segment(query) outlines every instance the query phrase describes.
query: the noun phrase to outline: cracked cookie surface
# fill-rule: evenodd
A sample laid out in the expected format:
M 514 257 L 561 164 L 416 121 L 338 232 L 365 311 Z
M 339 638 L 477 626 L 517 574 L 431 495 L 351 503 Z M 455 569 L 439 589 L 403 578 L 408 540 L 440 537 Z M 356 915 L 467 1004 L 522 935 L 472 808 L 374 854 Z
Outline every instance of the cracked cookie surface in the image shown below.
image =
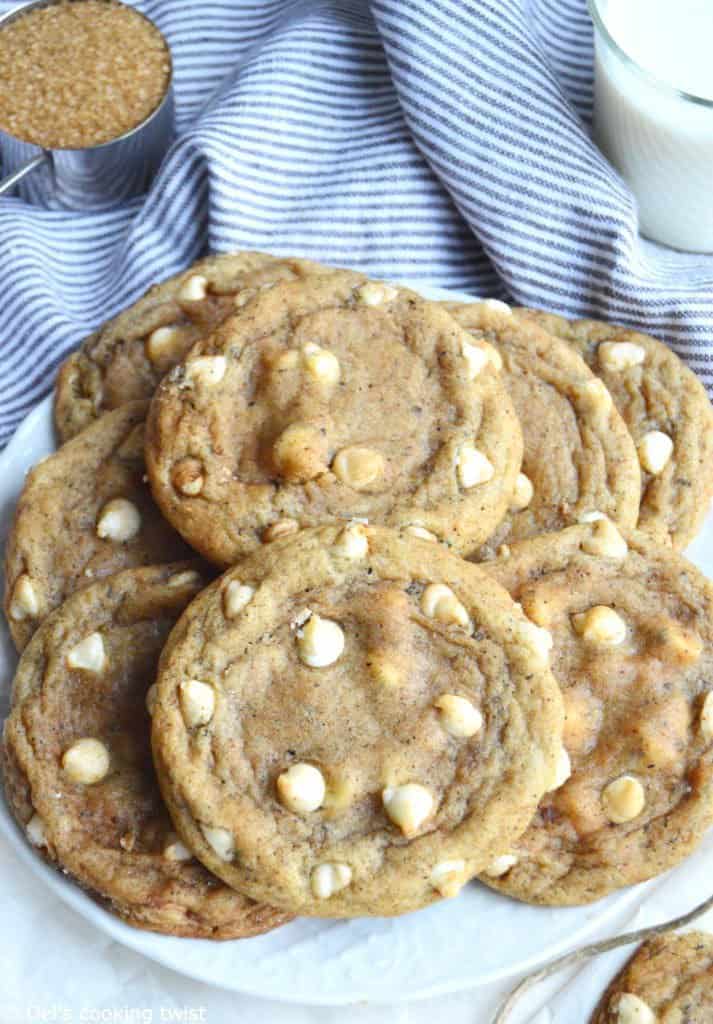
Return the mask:
M 460 552 L 471 548 L 489 535 L 504 514 L 519 469 L 522 439 L 515 413 L 490 357 L 491 348 L 472 340 L 441 307 L 408 291 L 370 280 L 355 272 L 341 271 L 305 282 L 280 284 L 258 296 L 201 343 L 163 380 L 152 402 L 148 423 L 146 455 L 153 492 L 165 515 L 199 552 L 218 564 L 229 565 L 275 535 L 329 520 L 362 517 L 388 525 L 424 528 Z
M 638 531 L 619 531 L 608 519 L 601 519 L 511 546 L 509 557 L 488 563 L 485 568 L 523 607 L 526 615 L 553 635 L 552 670 L 562 689 L 565 712 L 563 742 L 567 757 L 562 764 L 558 788 L 543 798 L 531 826 L 514 845 L 503 871 L 482 879 L 504 893 L 529 902 L 553 905 L 585 904 L 621 887 L 646 880 L 674 866 L 694 851 L 713 819 L 713 587 L 690 562 Z
M 173 632 L 161 660 L 152 744 L 160 783 L 179 833 L 207 866 L 239 891 L 301 914 L 331 917 L 404 913 L 456 892 L 524 829 L 542 793 L 550 786 L 561 745 L 561 697 L 547 664 L 548 635 L 534 626 L 483 570 L 456 557 L 437 544 L 358 523 L 309 529 L 263 548 L 231 570 L 191 604 Z
M 591 1024 L 709 1024 L 713 1019 L 713 934 L 701 931 L 691 931 L 680 934 L 670 933 L 653 937 L 642 945 L 612 982 L 591 1020 Z
M 478 559 L 493 557 L 498 546 L 570 525 L 587 513 L 598 509 L 626 527 L 636 524 L 640 492 L 640 473 L 634 444 L 606 389 L 574 351 L 562 341 L 536 326 L 519 322 L 505 303 L 487 302 L 447 306 L 454 318 L 478 340 L 492 344 L 504 363 L 501 374 L 521 424 L 524 441 L 522 469 L 507 516 L 481 550 L 474 549 L 471 554 Z
M 241 897 L 208 873 L 179 842 L 157 787 L 150 750 L 150 689 L 163 643 L 178 616 L 204 584 L 194 562 L 129 570 L 92 585 L 68 599 L 37 631 L 21 658 L 13 688 L 13 708 L 4 728 L 3 777 L 10 808 L 31 842 L 54 864 L 69 874 L 131 925 L 168 934 L 210 938 L 234 938 L 261 933 L 288 920 L 284 914 Z
M 5 558 L 5 612 L 15 644 L 21 651 L 41 621 L 70 594 L 96 579 L 133 566 L 173 561 L 192 554 L 178 533 L 164 520 L 154 502 L 145 479 L 143 443 L 147 402 L 132 402 L 104 416 L 30 470 L 20 496 L 8 537 Z
M 516 316 L 539 325 L 570 344 L 605 383 L 638 448 L 642 472 L 642 492 L 638 528 L 677 549 L 683 549 L 696 535 L 708 511 L 713 491 L 713 409 L 701 381 L 668 346 L 649 335 L 594 320 L 570 321 L 553 314 L 524 309 L 515 311 Z

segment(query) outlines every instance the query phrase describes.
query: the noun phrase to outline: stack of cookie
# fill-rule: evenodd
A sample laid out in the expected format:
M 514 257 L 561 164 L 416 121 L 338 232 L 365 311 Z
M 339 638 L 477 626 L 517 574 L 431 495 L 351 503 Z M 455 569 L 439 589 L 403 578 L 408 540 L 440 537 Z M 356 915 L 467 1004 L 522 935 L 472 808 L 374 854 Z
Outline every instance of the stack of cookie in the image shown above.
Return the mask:
M 473 877 L 519 900 L 553 905 L 584 903 L 668 869 L 693 850 L 713 818 L 713 587 L 677 552 L 698 530 L 713 489 L 713 411 L 699 382 L 662 343 L 603 324 L 568 322 L 494 301 L 458 306 L 429 302 L 409 290 L 308 262 L 244 253 L 209 259 L 159 286 L 88 339 L 60 370 L 55 409 L 61 448 L 29 473 L 8 543 L 5 608 L 20 657 L 3 747 L 5 789 L 14 814 L 36 848 L 134 925 L 174 934 L 225 938 L 256 934 L 299 914 L 330 917 L 404 913 L 457 893 Z

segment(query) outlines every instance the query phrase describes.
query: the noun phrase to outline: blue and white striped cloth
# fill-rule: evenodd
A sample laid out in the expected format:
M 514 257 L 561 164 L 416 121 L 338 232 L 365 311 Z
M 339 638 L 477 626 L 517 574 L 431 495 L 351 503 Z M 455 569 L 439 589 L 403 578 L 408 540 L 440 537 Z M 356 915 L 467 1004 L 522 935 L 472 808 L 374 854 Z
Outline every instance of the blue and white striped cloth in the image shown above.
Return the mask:
M 50 386 L 58 363 L 94 326 L 140 295 L 151 283 L 184 267 L 206 251 L 250 248 L 305 256 L 395 279 L 411 278 L 578 315 L 596 315 L 639 326 L 665 338 L 713 386 L 713 258 L 678 255 L 638 240 L 634 200 L 587 136 L 592 104 L 592 32 L 584 0 L 361 0 L 141 0 L 135 5 L 154 19 L 171 43 L 175 64 L 179 135 L 147 197 L 106 214 L 71 214 L 35 209 L 12 197 L 0 202 L 0 445 Z M 0 13 L 14 5 L 0 0 Z

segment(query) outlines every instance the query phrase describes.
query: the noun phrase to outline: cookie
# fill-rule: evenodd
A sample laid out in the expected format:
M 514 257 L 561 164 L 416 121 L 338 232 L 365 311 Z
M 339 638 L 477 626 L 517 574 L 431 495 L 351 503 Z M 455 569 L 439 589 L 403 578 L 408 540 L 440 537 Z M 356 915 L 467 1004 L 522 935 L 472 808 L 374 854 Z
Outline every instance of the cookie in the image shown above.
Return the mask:
M 454 556 L 439 544 L 352 522 L 308 530 L 259 550 L 201 594 L 177 623 L 161 659 L 152 737 L 159 781 L 177 829 L 202 862 L 240 892 L 301 914 L 330 917 L 400 914 L 457 892 L 470 877 L 503 852 L 528 823 L 539 798 L 553 780 L 561 745 L 561 697 L 547 664 L 549 635 L 532 624 L 483 570 Z
M 516 310 L 515 315 L 529 323 L 533 321 L 570 344 L 605 383 L 637 446 L 642 470 L 642 494 L 638 527 L 660 541 L 681 550 L 694 538 L 706 516 L 713 493 L 713 409 L 701 381 L 665 344 L 645 334 L 592 320 L 569 321 L 561 317 L 533 310 Z
M 202 585 L 200 574 L 190 562 L 127 571 L 96 583 L 70 598 L 41 625 L 21 658 L 13 688 L 13 708 L 4 728 L 3 778 L 10 808 L 32 844 L 50 861 L 103 901 L 107 907 L 133 926 L 174 935 L 227 939 L 262 933 L 287 920 L 284 914 L 241 897 L 210 875 L 178 840 L 160 796 L 151 761 L 150 728 L 151 685 L 163 643 L 177 617 Z
M 591 1024 L 709 1024 L 713 1019 L 713 935 L 699 930 L 681 934 L 670 933 L 654 937 L 643 944 L 613 981 L 591 1020 Z
M 16 647 L 21 651 L 41 621 L 70 594 L 96 579 L 133 566 L 172 561 L 190 556 L 190 550 L 161 515 L 145 482 L 143 439 L 147 402 L 132 402 L 104 416 L 56 452 L 40 462 L 27 476 L 7 541 L 6 551 L 4 608 Z
M 447 306 L 453 316 L 477 341 L 491 343 L 503 363 L 501 374 L 521 424 L 524 441 L 523 465 L 507 515 L 485 545 L 470 552 L 477 561 L 494 557 L 499 546 L 562 528 L 578 521 L 580 516 L 596 509 L 625 526 L 634 526 L 637 520 L 640 491 L 640 474 L 634 444 L 608 393 L 583 362 L 565 343 L 537 327 L 517 321 L 506 303 L 491 301 Z
M 565 708 L 564 749 L 559 788 L 545 796 L 529 829 L 485 881 L 506 894 L 533 903 L 565 905 L 589 903 L 621 887 L 644 881 L 676 865 L 692 852 L 713 820 L 713 587 L 691 563 L 637 531 L 621 532 L 607 518 L 513 545 L 508 558 L 486 564 L 489 572 L 522 605 L 526 615 L 553 635 L 552 670 L 562 688 Z
M 410 525 L 448 543 L 458 551 L 468 550 L 488 536 L 505 512 L 520 464 L 522 440 L 515 413 L 490 359 L 491 348 L 471 341 L 443 309 L 406 290 L 371 281 L 356 272 L 342 271 L 300 282 L 282 284 L 260 294 L 201 344 L 163 380 L 152 401 L 147 430 L 147 465 L 154 495 L 166 516 L 195 548 L 218 565 L 228 566 L 276 535 L 329 520 L 359 517 L 397 527 Z
M 62 365 L 57 380 L 54 411 L 56 429 L 61 440 L 66 441 L 103 414 L 128 401 L 150 398 L 162 376 L 179 361 L 196 341 L 212 330 L 253 293 L 278 281 L 299 278 L 318 270 L 325 274 L 325 268 L 303 260 L 281 259 L 255 252 L 240 252 L 209 257 L 197 263 L 184 272 L 154 286 L 139 300 L 95 331 Z

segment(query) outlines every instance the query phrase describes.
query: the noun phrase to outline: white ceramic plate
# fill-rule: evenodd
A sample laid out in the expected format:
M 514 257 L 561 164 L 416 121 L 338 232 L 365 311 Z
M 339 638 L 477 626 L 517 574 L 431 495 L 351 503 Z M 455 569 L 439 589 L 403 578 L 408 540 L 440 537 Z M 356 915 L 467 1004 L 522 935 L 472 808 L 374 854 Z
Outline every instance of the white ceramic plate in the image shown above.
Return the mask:
M 644 895 L 640 885 L 587 908 L 539 909 L 511 901 L 473 882 L 457 898 L 397 919 L 357 919 L 348 921 L 300 920 L 259 938 L 222 943 L 172 938 L 134 930 L 112 916 L 64 876 L 37 857 L 16 826 L 4 803 L 0 800 L 0 832 L 24 863 L 65 902 L 117 941 L 185 975 L 235 991 L 300 1004 L 392 1003 L 450 993 L 508 978 L 582 942 L 595 929 Z M 26 470 L 54 448 L 49 397 L 24 421 L 0 459 L 0 528 L 3 541 Z M 0 714 L 6 713 L 11 681 L 17 659 L 3 622 L 0 631 Z M 689 553 L 698 565 L 713 576 L 713 518 L 709 517 L 704 530 Z M 469 296 L 421 288 L 430 297 L 468 301 Z

